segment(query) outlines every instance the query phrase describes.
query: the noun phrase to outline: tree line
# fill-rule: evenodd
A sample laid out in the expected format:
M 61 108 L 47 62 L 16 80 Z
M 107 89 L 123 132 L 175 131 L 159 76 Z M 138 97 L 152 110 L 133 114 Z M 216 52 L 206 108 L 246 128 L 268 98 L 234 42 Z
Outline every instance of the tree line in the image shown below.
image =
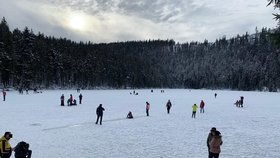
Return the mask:
M 98 87 L 117 88 L 207 88 L 212 89 L 223 88 L 237 90 L 262 90 L 277 91 L 280 87 L 280 56 L 272 34 L 274 30 L 263 28 L 250 35 L 247 33 L 228 39 L 225 37 L 218 39 L 214 42 L 197 42 L 177 43 L 173 40 L 157 40 L 133 41 L 109 43 L 75 42 L 65 38 L 56 38 L 52 36 L 46 36 L 42 33 L 35 34 L 27 27 L 22 31 L 18 29 L 10 30 L 7 22 L 4 17 L 0 24 L 0 86 L 4 87 L 23 88 L 31 88 L 36 87 L 47 88 L 61 88 L 65 89 L 76 88 L 93 89 Z

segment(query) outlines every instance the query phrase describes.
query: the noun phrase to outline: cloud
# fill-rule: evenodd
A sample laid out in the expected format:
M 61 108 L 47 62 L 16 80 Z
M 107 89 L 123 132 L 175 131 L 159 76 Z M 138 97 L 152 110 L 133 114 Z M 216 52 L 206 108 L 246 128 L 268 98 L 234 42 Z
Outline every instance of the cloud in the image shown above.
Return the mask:
M 161 39 L 173 39 L 180 42 L 193 41 L 197 40 L 202 41 L 205 39 L 212 41 L 224 35 L 229 37 L 244 33 L 247 31 L 253 33 L 257 25 L 258 28 L 265 27 L 272 27 L 276 26 L 276 22 L 272 20 L 273 7 L 266 7 L 266 1 L 262 1 L 248 0 L 249 1 L 237 0 L 233 1 L 227 0 L 223 1 L 217 0 L 203 0 L 201 1 L 189 0 L 127 0 L 36 0 L 11 0 L 4 2 L 0 0 L 0 14 L 6 17 L 8 22 L 11 26 L 23 28 L 25 26 L 32 28 L 35 32 L 40 31 L 48 35 L 53 35 L 57 37 L 64 37 L 79 41 L 108 42 L 134 40 Z M 76 30 L 70 27 L 69 20 L 73 16 L 79 16 L 87 22 L 82 30 Z

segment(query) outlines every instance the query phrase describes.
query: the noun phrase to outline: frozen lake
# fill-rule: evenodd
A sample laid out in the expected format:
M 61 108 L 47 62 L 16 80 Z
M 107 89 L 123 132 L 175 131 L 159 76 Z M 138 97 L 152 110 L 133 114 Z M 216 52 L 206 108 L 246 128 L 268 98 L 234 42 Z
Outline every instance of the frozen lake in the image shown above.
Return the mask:
M 140 95 L 131 95 L 132 90 L 82 90 L 83 100 L 81 105 L 69 107 L 60 107 L 60 97 L 63 93 L 67 100 L 71 93 L 77 101 L 79 93 L 74 90 L 49 90 L 39 94 L 30 93 L 21 95 L 14 91 L 7 92 L 6 102 L 0 101 L 1 118 L 0 123 L 0 132 L 1 136 L 6 131 L 11 131 L 14 136 L 10 142 L 12 146 L 23 140 L 29 143 L 33 153 L 33 158 L 91 158 L 95 157 L 102 158 L 200 158 L 208 156 L 206 141 L 210 128 L 215 126 L 222 134 L 223 143 L 220 156 L 224 158 L 275 158 L 280 157 L 280 138 L 279 134 L 280 124 L 280 93 L 215 90 L 199 90 L 165 89 L 165 93 L 161 93 L 157 88 L 152 94 L 150 90 L 136 90 Z M 192 108 L 193 103 L 199 104 L 203 98 L 205 105 L 205 113 L 198 113 L 195 119 L 191 118 Z M 96 118 L 95 112 L 97 107 L 101 102 L 105 109 L 102 126 L 95 124 Z M 237 108 L 233 104 L 240 96 L 244 96 L 244 108 Z M 151 102 L 150 117 L 145 116 L 145 101 Z M 167 114 L 165 105 L 169 98 L 172 103 L 171 113 Z M 131 120 L 125 119 L 128 111 L 132 111 L 135 118 Z M 218 94 L 216 99 L 214 93 Z

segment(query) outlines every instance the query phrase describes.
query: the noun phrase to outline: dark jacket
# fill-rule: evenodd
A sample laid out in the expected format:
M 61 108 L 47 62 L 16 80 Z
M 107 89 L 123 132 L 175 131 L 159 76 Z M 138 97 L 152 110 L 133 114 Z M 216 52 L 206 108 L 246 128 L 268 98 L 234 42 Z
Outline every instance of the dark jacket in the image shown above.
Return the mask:
M 210 148 L 210 142 L 212 139 L 214 135 L 210 132 L 208 135 L 207 140 L 207 147 Z
M 15 152 L 15 158 L 26 158 L 27 156 L 30 157 L 31 155 L 31 151 L 29 149 L 29 144 L 23 141 L 21 142 L 19 142 L 15 148 L 14 150 Z
M 100 104 L 99 106 L 96 110 L 96 114 L 99 116 L 102 116 L 103 115 L 103 111 L 105 111 L 105 110 Z

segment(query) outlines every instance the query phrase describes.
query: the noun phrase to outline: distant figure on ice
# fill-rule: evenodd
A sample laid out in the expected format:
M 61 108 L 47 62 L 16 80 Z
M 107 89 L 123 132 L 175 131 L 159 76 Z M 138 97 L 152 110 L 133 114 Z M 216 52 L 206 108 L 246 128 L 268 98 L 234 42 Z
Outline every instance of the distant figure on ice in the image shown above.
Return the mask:
M 214 127 L 212 127 L 209 134 L 208 135 L 207 140 L 208 154 L 209 154 L 208 157 L 210 158 L 210 143 L 215 134 L 216 128 Z
M 33 151 L 29 150 L 29 144 L 23 141 L 22 141 L 18 143 L 14 149 L 15 154 L 15 158 L 31 158 L 32 152 Z
M 102 104 L 100 104 L 96 110 L 97 118 L 96 123 L 97 125 L 100 117 L 100 125 L 102 125 L 103 111 L 105 111 L 105 110 L 102 106 Z
M 62 96 L 60 98 L 61 102 L 61 106 L 64 106 L 64 100 L 65 98 L 63 93 Z
M 151 93 L 153 93 L 153 90 L 151 90 Z
M 210 142 L 210 154 L 209 158 L 219 158 L 219 155 L 221 151 L 220 147 L 222 144 L 223 143 L 221 133 L 219 131 L 215 131 L 215 133 L 211 141 Z
M 70 105 L 74 104 L 73 103 L 73 97 L 71 93 L 70 96 L 69 100 L 70 98 L 69 102 L 70 100 Z
M 195 103 L 192 107 L 192 118 L 195 118 L 196 116 L 196 112 L 198 107 Z
M 80 88 L 78 88 L 77 91 L 77 93 L 80 93 Z
M 240 106 L 243 107 L 243 103 L 244 97 L 242 95 L 240 98 Z
M 6 92 L 3 88 L 2 95 L 3 93 L 3 101 L 5 101 L 6 97 Z
M 146 113 L 148 117 L 149 115 L 150 105 L 147 101 L 146 103 Z
M 79 96 L 79 104 L 82 104 L 82 99 L 83 97 L 81 93 Z
M 29 89 L 27 87 L 26 92 L 27 96 L 29 93 L 28 94 Z
M 10 158 L 10 157 L 12 153 L 12 148 L 9 142 L 9 141 L 13 136 L 11 132 L 5 132 L 4 137 L 3 135 L 0 139 L 0 150 L 1 158 Z
M 203 100 L 201 100 L 200 105 L 200 113 L 204 113 L 204 108 L 205 104 Z
M 214 94 L 215 98 L 217 97 L 217 93 Z
M 169 99 L 166 105 L 168 115 L 170 112 L 170 110 L 172 106 L 172 104 L 170 100 Z
M 235 107 L 240 107 L 240 100 L 236 100 L 236 102 L 234 104 L 237 106 Z
M 128 119 L 132 119 L 133 117 L 132 112 L 130 110 L 127 115 L 127 116 Z

